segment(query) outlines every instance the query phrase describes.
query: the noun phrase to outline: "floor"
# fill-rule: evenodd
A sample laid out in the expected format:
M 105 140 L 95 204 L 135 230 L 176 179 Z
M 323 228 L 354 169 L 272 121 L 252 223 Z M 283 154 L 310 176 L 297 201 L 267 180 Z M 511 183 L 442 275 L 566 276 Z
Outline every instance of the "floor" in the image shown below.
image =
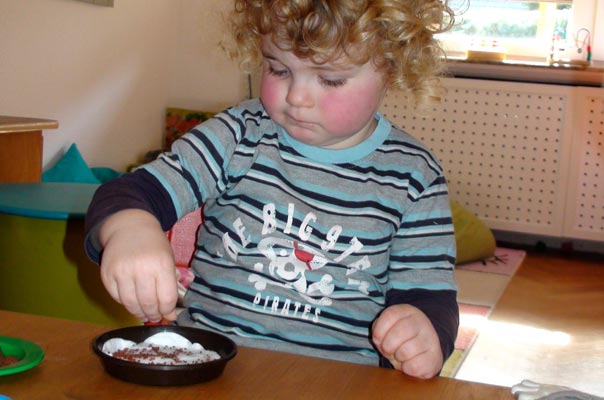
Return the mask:
M 458 287 L 458 303 L 488 306 L 495 306 L 510 282 L 511 277 L 506 275 L 496 274 L 492 274 L 456 269 L 455 276 Z
M 460 379 L 506 386 L 511 386 L 526 378 L 539 382 L 566 386 L 598 396 L 604 397 L 604 255 L 571 255 L 529 251 L 522 265 L 503 292 L 489 319 L 482 327 L 481 332 L 456 377 Z

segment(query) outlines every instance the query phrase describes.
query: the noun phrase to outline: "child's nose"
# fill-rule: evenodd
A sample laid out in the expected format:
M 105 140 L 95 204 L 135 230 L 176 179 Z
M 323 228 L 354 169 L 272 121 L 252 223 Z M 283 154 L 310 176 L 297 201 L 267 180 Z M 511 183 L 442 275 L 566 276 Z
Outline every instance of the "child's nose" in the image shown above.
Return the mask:
M 288 89 L 286 100 L 290 105 L 298 107 L 310 107 L 313 103 L 312 96 L 310 91 L 306 83 L 294 80 L 292 80 Z

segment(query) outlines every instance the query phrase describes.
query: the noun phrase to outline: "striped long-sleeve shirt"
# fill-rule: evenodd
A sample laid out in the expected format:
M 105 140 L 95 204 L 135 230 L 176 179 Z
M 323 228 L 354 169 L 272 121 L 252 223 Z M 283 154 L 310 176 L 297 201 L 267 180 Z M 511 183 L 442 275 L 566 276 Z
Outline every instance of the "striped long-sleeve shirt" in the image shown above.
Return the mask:
M 96 223 L 109 214 L 124 208 L 143 208 L 155 214 L 165 229 L 169 229 L 177 219 L 204 205 L 204 216 L 192 265 L 195 277 L 185 297 L 186 312 L 180 314 L 178 324 L 205 328 L 228 335 L 240 344 L 367 364 L 378 364 L 378 356 L 370 341 L 370 325 L 380 312 L 390 304 L 409 303 L 423 310 L 436 328 L 445 358 L 451 353 L 457 330 L 458 314 L 454 276 L 455 244 L 446 183 L 441 166 L 424 146 L 378 114 L 375 132 L 362 143 L 347 149 L 331 150 L 309 146 L 294 140 L 268 116 L 258 100 L 252 100 L 226 110 L 195 128 L 174 143 L 171 151 L 133 173 L 105 184 L 96 194 L 87 217 L 88 228 L 93 234 Z M 100 249 L 94 247 L 94 235 L 88 235 L 87 246 L 90 256 L 98 262 Z

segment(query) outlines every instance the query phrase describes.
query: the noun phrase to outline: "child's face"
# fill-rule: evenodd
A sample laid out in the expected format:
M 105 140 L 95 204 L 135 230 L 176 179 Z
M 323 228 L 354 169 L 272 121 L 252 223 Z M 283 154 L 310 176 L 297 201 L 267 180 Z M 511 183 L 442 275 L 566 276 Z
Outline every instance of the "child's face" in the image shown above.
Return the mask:
M 295 139 L 306 144 L 334 149 L 342 149 L 358 144 L 372 133 L 376 125 L 375 114 L 386 91 L 384 74 L 376 69 L 371 62 L 361 65 L 348 64 L 345 59 L 330 63 L 319 65 L 309 60 L 300 59 L 290 52 L 281 50 L 266 36 L 263 40 L 263 52 L 264 56 L 261 86 L 261 100 L 270 117 L 282 126 Z

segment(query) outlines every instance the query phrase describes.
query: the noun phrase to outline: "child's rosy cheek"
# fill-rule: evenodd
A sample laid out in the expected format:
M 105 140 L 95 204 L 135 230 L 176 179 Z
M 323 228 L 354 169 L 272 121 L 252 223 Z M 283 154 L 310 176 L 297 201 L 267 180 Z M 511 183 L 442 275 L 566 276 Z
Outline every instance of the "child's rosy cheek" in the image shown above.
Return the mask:
M 322 99 L 320 105 L 320 109 L 323 110 L 323 114 L 334 118 L 338 120 L 347 119 L 350 115 L 356 113 L 350 106 L 350 99 L 345 96 L 336 95 L 330 94 L 326 94 Z
M 277 85 L 269 80 L 265 79 L 261 82 L 260 96 L 265 107 L 269 107 L 273 106 L 277 104 L 279 100 L 279 91 Z

